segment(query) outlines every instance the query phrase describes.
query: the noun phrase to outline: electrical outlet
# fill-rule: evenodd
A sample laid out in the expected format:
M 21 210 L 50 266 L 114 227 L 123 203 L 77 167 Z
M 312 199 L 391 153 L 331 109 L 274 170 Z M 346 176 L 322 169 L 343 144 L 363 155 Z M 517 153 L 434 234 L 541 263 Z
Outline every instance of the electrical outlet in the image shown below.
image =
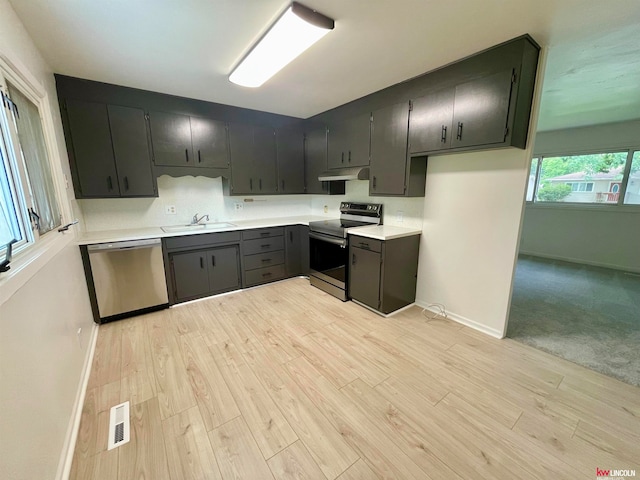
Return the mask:
M 237 211 L 242 211 L 244 207 L 244 204 L 241 202 L 237 202 L 234 204 L 236 212 Z
M 177 213 L 175 205 L 166 205 L 165 208 L 165 214 L 170 215 L 174 215 Z
M 403 217 L 404 215 L 403 211 L 397 211 L 396 214 L 396 221 L 400 223 L 404 222 L 403 221 Z
M 328 206 L 326 205 L 324 205 L 324 210 L 323 208 L 324 213 L 328 213 Z

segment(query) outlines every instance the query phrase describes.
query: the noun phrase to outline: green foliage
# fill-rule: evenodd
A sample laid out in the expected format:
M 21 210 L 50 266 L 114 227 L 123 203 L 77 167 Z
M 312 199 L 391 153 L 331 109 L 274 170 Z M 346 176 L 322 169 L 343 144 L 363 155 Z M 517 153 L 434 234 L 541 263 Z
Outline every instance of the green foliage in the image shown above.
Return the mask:
M 570 194 L 572 190 L 571 186 L 563 183 L 559 183 L 557 184 L 543 184 L 537 193 L 537 200 L 545 202 L 559 202 L 561 201 Z
M 609 153 L 585 155 L 581 155 L 558 157 L 548 157 L 543 159 L 540 178 L 543 180 L 572 173 L 584 172 L 588 176 L 598 173 L 603 173 L 624 165 L 627 157 L 627 152 Z

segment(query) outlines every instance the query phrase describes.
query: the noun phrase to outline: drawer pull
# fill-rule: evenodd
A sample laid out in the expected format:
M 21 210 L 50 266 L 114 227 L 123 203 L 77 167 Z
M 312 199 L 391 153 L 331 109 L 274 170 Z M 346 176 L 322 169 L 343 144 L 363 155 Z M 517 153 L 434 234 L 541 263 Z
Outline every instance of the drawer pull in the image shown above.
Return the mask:
M 261 245 L 261 248 L 268 248 L 272 245 L 270 244 L 265 244 Z
M 359 246 L 362 248 L 369 249 L 370 247 L 370 245 L 369 244 L 364 242 L 360 242 Z
M 264 258 L 266 259 L 262 259 L 261 262 L 266 263 L 266 262 L 270 262 L 273 260 L 270 258 Z
M 267 273 L 263 273 L 262 276 L 263 277 L 267 277 L 272 276 L 272 272 L 265 272 Z
M 267 237 L 269 236 L 269 232 L 261 232 L 260 235 L 262 237 Z

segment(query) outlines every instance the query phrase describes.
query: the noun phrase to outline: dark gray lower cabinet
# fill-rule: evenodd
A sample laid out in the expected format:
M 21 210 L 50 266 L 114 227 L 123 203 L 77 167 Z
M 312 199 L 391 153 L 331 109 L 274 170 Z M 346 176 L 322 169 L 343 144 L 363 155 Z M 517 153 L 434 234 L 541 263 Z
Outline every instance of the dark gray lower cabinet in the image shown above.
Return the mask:
M 304 225 L 290 225 L 285 228 L 286 272 L 287 277 L 290 277 L 309 274 L 309 233 L 308 226 Z
M 241 288 L 240 263 L 240 255 L 239 250 L 240 236 L 239 232 L 222 232 L 167 238 L 163 240 L 163 249 L 165 261 L 165 270 L 167 274 L 167 287 L 171 304 L 177 303 Z
M 248 287 L 286 278 L 285 263 L 285 227 L 272 227 L 268 228 L 247 230 L 242 232 L 242 242 L 243 258 L 242 256 L 244 286 Z
M 175 253 L 170 255 L 171 263 L 171 270 L 175 287 L 176 301 L 184 301 L 204 296 L 211 295 L 240 288 L 239 263 L 239 252 L 237 244 L 232 246 L 221 247 L 185 253 Z
M 349 295 L 353 298 L 375 309 L 380 309 L 380 273 L 382 258 L 381 252 L 376 252 L 356 247 L 350 247 Z
M 415 235 L 382 241 L 354 235 L 350 235 L 349 246 L 349 297 L 380 312 L 387 314 L 415 302 L 418 256 L 420 236 Z

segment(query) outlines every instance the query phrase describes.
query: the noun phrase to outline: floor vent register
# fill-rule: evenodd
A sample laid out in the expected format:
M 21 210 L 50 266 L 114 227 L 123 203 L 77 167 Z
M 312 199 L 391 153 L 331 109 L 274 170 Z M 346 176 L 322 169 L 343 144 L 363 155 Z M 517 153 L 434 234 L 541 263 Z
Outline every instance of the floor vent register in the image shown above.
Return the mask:
M 129 416 L 130 405 L 128 401 L 110 408 L 109 434 L 108 443 L 108 451 L 129 442 L 130 438 L 130 414 Z

